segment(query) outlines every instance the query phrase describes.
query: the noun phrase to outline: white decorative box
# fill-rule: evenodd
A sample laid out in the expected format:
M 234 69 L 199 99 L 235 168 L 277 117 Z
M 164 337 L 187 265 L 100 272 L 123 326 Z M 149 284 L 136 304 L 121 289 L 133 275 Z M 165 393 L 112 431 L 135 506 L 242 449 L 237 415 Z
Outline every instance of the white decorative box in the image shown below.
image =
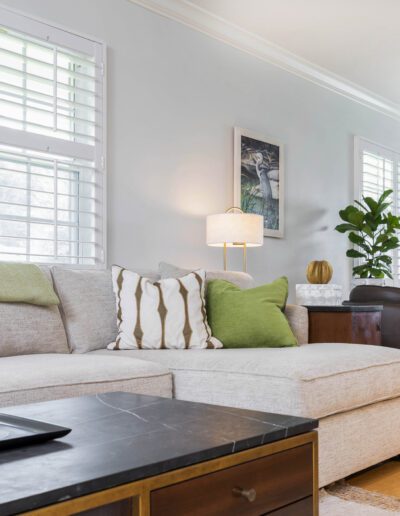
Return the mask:
M 296 303 L 300 305 L 319 306 L 332 306 L 341 305 L 342 299 L 342 286 L 334 284 L 296 284 Z

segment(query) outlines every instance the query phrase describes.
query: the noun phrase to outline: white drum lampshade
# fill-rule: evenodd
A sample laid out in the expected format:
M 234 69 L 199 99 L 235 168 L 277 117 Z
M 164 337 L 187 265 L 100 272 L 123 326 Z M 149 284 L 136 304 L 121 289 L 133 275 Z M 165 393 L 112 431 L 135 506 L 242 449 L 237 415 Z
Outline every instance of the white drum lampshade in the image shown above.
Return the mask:
M 246 247 L 253 247 L 262 246 L 264 241 L 263 228 L 263 217 L 260 215 L 243 213 L 242 211 L 236 208 L 239 212 L 232 212 L 232 208 L 225 213 L 207 216 L 207 245 L 211 246 L 224 248 L 224 268 L 226 271 L 226 247 L 243 247 L 243 269 L 246 270 Z

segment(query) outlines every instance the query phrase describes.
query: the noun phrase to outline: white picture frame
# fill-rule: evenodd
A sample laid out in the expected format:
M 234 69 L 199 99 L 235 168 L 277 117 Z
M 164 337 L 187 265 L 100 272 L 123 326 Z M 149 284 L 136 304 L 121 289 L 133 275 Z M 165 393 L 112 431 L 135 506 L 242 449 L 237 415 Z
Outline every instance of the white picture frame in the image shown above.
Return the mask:
M 241 208 L 246 213 L 256 213 L 264 216 L 264 237 L 284 238 L 284 210 L 285 206 L 284 191 L 284 145 L 270 138 L 255 132 L 239 127 L 234 127 L 234 206 Z

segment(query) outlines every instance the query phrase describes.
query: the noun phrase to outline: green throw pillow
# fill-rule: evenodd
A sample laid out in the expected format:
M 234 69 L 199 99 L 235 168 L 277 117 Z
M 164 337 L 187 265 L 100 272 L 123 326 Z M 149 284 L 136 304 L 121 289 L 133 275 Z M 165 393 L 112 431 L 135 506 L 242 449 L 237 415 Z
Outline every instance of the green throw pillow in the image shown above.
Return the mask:
M 0 263 L 0 302 L 9 303 L 26 303 L 35 305 L 48 306 L 59 304 L 59 300 L 51 284 L 39 267 L 33 264 L 7 263 Z
M 243 290 L 231 283 L 223 280 L 213 280 L 208 283 L 206 299 L 207 299 L 207 317 L 213 336 L 220 340 L 226 348 L 269 347 L 280 347 L 297 346 L 297 341 L 291 330 L 288 322 L 282 311 L 285 307 L 288 293 L 288 281 L 286 277 L 282 277 L 272 283 L 250 289 Z

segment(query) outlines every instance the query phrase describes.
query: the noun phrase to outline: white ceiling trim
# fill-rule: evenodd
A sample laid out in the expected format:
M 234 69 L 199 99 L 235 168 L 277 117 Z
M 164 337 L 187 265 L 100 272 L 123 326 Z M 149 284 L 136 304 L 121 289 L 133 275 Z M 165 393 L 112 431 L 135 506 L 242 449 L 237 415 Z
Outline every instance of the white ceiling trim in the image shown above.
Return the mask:
M 273 64 L 289 72 L 346 97 L 400 121 L 400 105 L 382 97 L 344 78 L 306 60 L 244 29 L 193 4 L 187 0 L 130 0 L 130 1 L 159 14 L 174 20 L 250 54 L 262 60 Z

